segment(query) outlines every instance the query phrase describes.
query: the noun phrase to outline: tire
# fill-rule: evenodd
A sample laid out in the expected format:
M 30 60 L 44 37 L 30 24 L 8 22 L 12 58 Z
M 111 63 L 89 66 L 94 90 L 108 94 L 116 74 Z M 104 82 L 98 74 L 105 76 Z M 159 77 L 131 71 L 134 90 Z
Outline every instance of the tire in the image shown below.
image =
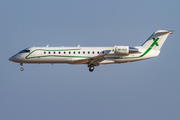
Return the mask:
M 25 70 L 23 69 L 25 68 L 20 68 L 21 71 Z
M 90 65 L 89 67 L 89 71 L 92 72 L 94 70 L 94 66 Z

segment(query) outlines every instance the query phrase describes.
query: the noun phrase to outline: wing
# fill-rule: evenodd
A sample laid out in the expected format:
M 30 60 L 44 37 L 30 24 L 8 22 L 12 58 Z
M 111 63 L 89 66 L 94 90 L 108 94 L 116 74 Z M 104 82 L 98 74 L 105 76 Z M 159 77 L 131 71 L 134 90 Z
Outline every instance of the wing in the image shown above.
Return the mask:
M 97 66 L 99 65 L 99 63 L 106 59 L 106 55 L 107 56 L 114 54 L 115 48 L 117 46 L 114 46 L 112 50 L 107 54 L 100 55 L 90 58 L 78 60 L 75 59 L 73 60 L 72 61 L 73 64 L 85 64 Z

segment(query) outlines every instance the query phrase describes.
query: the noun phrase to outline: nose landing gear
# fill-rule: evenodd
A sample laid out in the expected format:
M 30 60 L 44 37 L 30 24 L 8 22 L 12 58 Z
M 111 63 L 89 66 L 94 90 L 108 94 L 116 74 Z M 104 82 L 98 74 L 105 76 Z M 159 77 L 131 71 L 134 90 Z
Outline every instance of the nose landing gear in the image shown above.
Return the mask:
M 23 63 L 20 63 L 21 67 L 20 70 L 23 71 L 24 70 L 23 65 Z

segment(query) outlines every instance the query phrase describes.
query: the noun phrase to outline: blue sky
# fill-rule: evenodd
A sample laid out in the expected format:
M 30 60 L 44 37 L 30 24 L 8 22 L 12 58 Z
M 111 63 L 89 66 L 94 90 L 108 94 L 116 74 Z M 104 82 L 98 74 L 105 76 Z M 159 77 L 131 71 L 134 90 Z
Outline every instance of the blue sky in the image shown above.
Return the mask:
M 118 119 L 127 120 L 170 120 L 176 120 L 180 118 L 180 89 L 179 72 L 180 68 L 179 63 L 180 57 L 178 54 L 180 41 L 179 40 L 180 17 L 179 13 L 180 9 L 179 7 L 180 1 L 176 0 L 172 1 L 164 0 L 153 0 L 149 1 L 137 0 L 120 0 L 90 0 L 92 1 L 78 0 L 75 1 L 71 0 L 54 0 L 50 1 L 44 0 L 2 0 L 0 6 L 0 52 L 1 56 L 0 69 L 0 120 L 17 120 L 21 119 L 26 120 L 47 120 L 51 119 L 56 120 L 120 120 Z M 45 46 L 49 44 L 51 46 L 76 46 L 80 44 L 82 46 L 108 46 L 121 45 L 136 46 L 140 45 L 155 31 L 160 29 L 171 30 L 175 30 L 174 34 L 170 35 L 163 46 L 160 54 L 157 58 L 125 64 L 99 66 L 95 68 L 94 72 L 90 73 L 86 65 L 75 65 L 59 64 L 53 65 L 47 64 L 43 65 L 35 64 L 24 64 L 25 71 L 21 72 L 19 64 L 8 61 L 11 56 L 25 48 L 33 46 Z

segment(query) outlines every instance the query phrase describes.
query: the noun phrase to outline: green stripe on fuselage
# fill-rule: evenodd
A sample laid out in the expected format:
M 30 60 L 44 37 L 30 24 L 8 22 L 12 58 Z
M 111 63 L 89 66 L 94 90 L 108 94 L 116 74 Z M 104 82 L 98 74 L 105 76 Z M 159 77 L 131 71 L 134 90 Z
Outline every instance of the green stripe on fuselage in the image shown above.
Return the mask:
M 52 57 L 50 56 L 57 57 L 73 57 L 71 56 L 57 55 L 44 55 L 40 56 L 30 57 L 29 56 L 36 51 L 68 51 L 81 50 L 79 49 L 66 49 L 54 50 L 40 49 L 36 49 L 34 50 L 25 57 L 27 59 L 37 58 L 44 57 Z M 75 57 L 86 58 L 90 58 L 89 57 L 81 56 L 72 56 Z
M 154 46 L 154 45 L 159 46 L 157 42 L 159 39 L 160 38 L 153 38 L 153 42 L 154 41 L 151 45 L 142 55 L 135 57 L 120 57 L 117 59 L 127 59 L 136 58 L 140 58 L 146 55 Z
M 60 55 L 45 55 L 41 56 L 29 57 L 32 53 L 39 50 L 44 51 L 68 51 L 81 50 L 79 49 L 66 49 L 54 50 L 40 49 L 36 49 L 34 50 L 25 57 L 27 59 L 37 58 L 44 57 L 68 57 L 83 58 L 92 58 L 89 56 L 74 56 Z M 142 55 L 135 57 L 119 57 L 115 59 L 129 59 L 136 58 L 140 58 L 146 55 L 154 46 L 154 45 L 159 46 L 157 42 L 159 39 L 160 38 L 153 38 L 153 42 L 154 41 L 151 45 Z M 106 58 L 110 58 L 112 57 L 108 57 Z

